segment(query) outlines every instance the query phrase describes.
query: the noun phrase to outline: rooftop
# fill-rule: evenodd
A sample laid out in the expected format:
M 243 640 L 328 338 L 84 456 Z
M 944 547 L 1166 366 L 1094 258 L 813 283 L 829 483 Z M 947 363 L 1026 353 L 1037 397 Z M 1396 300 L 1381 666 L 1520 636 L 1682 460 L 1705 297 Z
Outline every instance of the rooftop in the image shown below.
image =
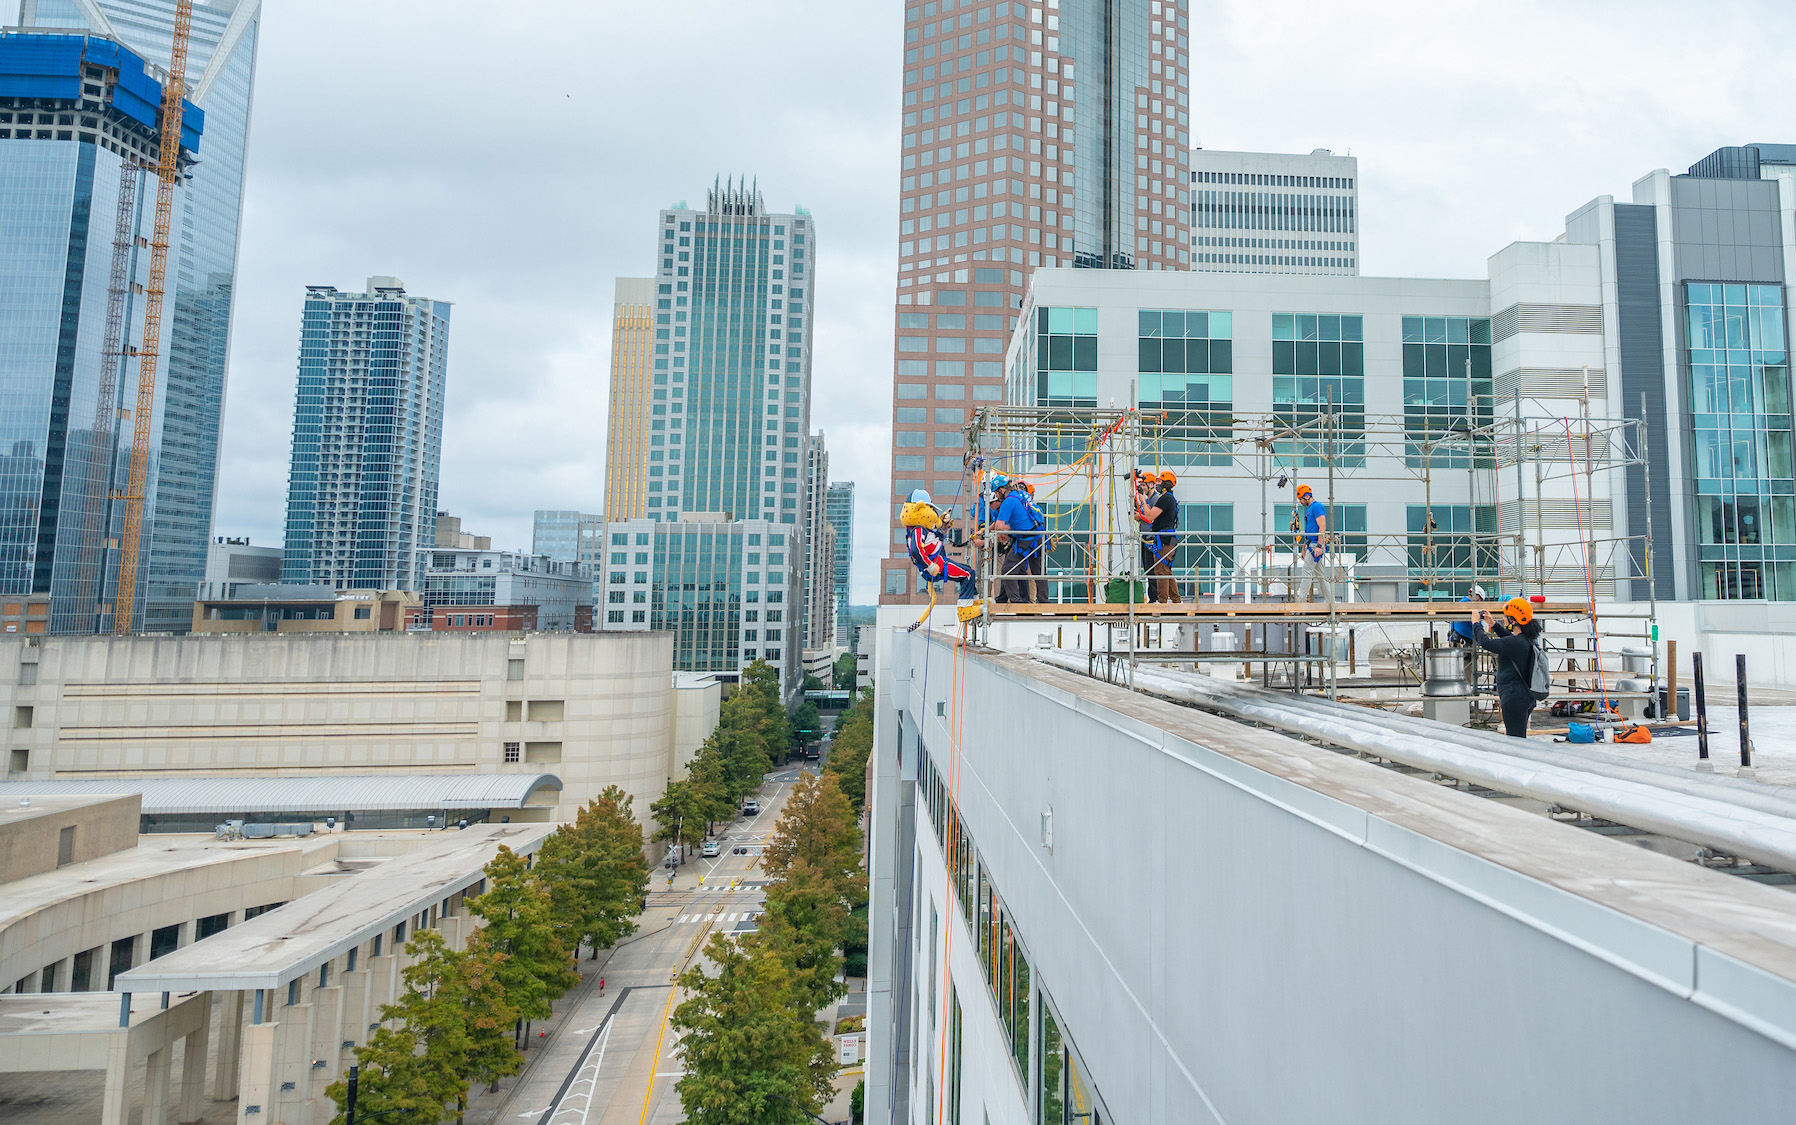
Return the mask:
M 300 777 L 148 777 L 0 782 L 0 809 L 17 805 L 18 799 L 29 796 L 33 801 L 64 799 L 75 805 L 98 794 L 142 794 L 144 815 L 194 814 L 303 813 L 349 811 L 523 808 L 540 792 L 560 792 L 563 783 L 555 774 L 521 773 L 493 774 L 320 775 Z

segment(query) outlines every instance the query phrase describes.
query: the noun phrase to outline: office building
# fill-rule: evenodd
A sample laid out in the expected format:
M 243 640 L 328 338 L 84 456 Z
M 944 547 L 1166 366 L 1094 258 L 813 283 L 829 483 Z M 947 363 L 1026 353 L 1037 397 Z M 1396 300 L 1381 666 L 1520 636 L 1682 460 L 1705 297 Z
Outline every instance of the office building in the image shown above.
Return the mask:
M 826 499 L 826 518 L 833 537 L 833 571 L 835 630 L 834 645 L 847 649 L 852 642 L 849 624 L 850 580 L 853 552 L 854 496 L 854 482 L 830 482 Z
M 376 275 L 360 293 L 341 292 L 328 285 L 309 285 L 304 303 L 283 559 L 283 581 L 327 585 L 339 589 L 420 589 L 424 553 L 435 543 L 450 304 L 407 294 L 400 279 Z
M 346 633 L 397 632 L 405 628 L 421 603 L 418 594 L 406 591 L 334 590 L 329 587 L 275 582 L 268 584 L 247 583 L 231 584 L 227 592 L 203 596 L 192 603 L 191 633 L 198 635 L 256 633 Z
M 897 502 L 920 486 L 947 504 L 959 500 L 963 473 L 961 429 L 970 411 L 1002 399 L 1003 352 L 1031 272 L 1039 267 L 1185 271 L 1190 265 L 1188 6 L 1185 0 L 1064 0 L 1057 6 L 1010 3 L 912 4 L 906 8 L 904 53 L 892 479 L 893 516 L 881 570 L 881 600 L 906 602 L 916 597 L 896 520 Z
M 707 672 L 732 683 L 747 664 L 764 659 L 778 671 L 788 697 L 801 685 L 801 540 L 791 525 L 764 520 L 725 520 L 690 516 L 673 523 L 648 519 L 609 524 L 598 628 L 604 632 L 666 632 L 672 634 L 674 670 L 684 672 Z
M 832 645 L 835 631 L 834 598 L 834 536 L 827 514 L 828 473 L 829 457 L 823 433 L 811 435 L 807 445 L 804 502 L 805 506 L 804 607 L 804 648 L 808 650 L 824 649 Z
M 463 531 L 461 518 L 439 511 L 436 515 L 432 543 L 433 547 L 468 550 L 491 550 L 491 538 L 487 536 L 479 536 Z
M 1206 272 L 1357 274 L 1359 265 L 1357 159 L 1319 148 L 1306 155 L 1207 150 L 1199 148 L 1190 154 L 1193 213 L 1191 269 Z
M 654 332 L 656 279 L 650 278 L 617 278 L 614 284 L 613 338 L 607 428 L 605 498 L 606 511 L 616 519 L 643 519 L 646 509 L 651 424 L 651 349 Z M 663 432 L 666 428 L 667 405 L 666 384 L 662 382 L 659 401 Z
M 516 628 L 549 631 L 572 631 L 583 621 L 590 628 L 594 586 L 590 564 L 560 560 L 544 555 L 505 551 L 440 547 L 427 553 L 422 590 L 422 607 L 411 622 L 415 628 Z M 530 610 L 527 614 L 498 612 L 508 610 Z
M 69 426 L 39 424 L 4 442 L 17 458 L 45 463 L 38 507 L 46 517 L 16 542 L 28 543 L 31 590 L 59 592 L 51 628 L 58 633 L 110 630 L 118 551 L 100 544 L 121 532 L 124 504 L 108 497 L 125 490 L 132 423 L 117 412 L 134 404 L 156 192 L 153 162 L 161 85 L 141 65 L 166 68 L 175 7 L 173 0 L 92 0 L 78 4 L 25 3 L 18 8 L 21 30 L 8 50 L 45 35 L 88 45 L 62 48 L 54 79 L 39 69 L 29 92 L 0 93 L 0 114 L 33 98 L 40 125 L 51 125 L 46 109 L 80 110 L 81 127 L 19 131 L 23 118 L 0 122 L 0 190 L 15 217 L 19 206 L 60 210 L 64 249 L 35 244 L 12 249 L 50 269 L 60 286 L 34 289 L 31 300 L 0 300 L 33 322 L 28 335 L 5 332 L 11 340 L 54 338 L 59 361 L 17 356 L 15 362 L 57 373 L 41 377 Z M 149 631 L 184 631 L 211 537 L 252 86 L 259 39 L 260 0 L 212 0 L 192 8 L 184 146 L 205 154 L 190 165 L 175 198 L 159 363 L 156 432 L 144 505 L 136 624 Z M 16 286 L 38 269 L 21 259 L 4 271 Z M 48 193 L 26 187 L 46 176 L 67 186 Z M 58 222 L 47 211 L 30 229 L 49 232 Z M 103 385 L 117 397 L 104 406 L 94 400 Z M 121 46 L 118 66 L 109 61 L 107 42 Z M 72 62 L 86 68 L 79 76 L 61 69 Z
M 533 514 L 532 553 L 570 562 L 598 563 L 604 546 L 605 517 L 603 513 L 590 513 L 568 510 L 536 510 Z
M 253 546 L 248 539 L 219 536 L 208 547 L 206 572 L 198 594 L 201 599 L 230 598 L 238 587 L 248 584 L 279 583 L 281 568 L 281 549 L 277 547 Z

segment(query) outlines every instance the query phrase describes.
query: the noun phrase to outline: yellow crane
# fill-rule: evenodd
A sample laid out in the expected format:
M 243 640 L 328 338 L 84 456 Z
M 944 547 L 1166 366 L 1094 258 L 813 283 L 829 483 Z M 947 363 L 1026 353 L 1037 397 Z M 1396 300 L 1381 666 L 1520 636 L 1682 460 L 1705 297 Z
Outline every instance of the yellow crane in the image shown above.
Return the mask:
M 152 427 L 174 194 L 178 181 L 186 66 L 192 15 L 192 0 L 176 0 L 170 62 L 163 89 L 157 171 L 158 182 L 149 276 L 146 290 L 136 405 L 133 414 L 133 435 L 127 487 L 113 622 L 113 633 L 125 636 L 133 631 L 142 521 L 152 434 Z

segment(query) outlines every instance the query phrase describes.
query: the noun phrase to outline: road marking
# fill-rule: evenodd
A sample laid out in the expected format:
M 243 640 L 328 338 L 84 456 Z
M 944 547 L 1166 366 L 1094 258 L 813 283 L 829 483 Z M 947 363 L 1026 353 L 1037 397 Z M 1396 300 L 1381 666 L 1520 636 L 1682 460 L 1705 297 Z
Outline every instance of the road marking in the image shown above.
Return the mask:
M 587 1122 L 604 1056 L 607 1048 L 613 1021 L 608 1017 L 604 1024 L 604 1033 L 599 1037 L 597 1055 L 590 1064 L 582 1064 L 568 1090 L 564 1091 L 560 1100 L 564 1101 L 569 1095 L 585 1099 L 579 1109 L 578 1122 L 583 1125 Z M 571 1113 L 573 1107 L 558 1106 L 546 1121 L 551 1124 L 564 1113 Z M 572 1084 L 586 1083 L 586 1090 L 582 1093 L 572 1090 Z M 589 1068 L 591 1072 L 590 1077 L 582 1077 Z M 569 1116 L 568 1122 L 576 1120 Z
M 660 1058 L 670 1015 L 678 990 L 677 986 L 670 989 L 668 999 L 661 1017 L 654 1057 Z M 651 1102 L 655 1087 L 655 1079 L 659 1075 L 652 1075 L 646 1090 L 640 1118 L 639 1125 L 647 1125 L 651 1107 Z

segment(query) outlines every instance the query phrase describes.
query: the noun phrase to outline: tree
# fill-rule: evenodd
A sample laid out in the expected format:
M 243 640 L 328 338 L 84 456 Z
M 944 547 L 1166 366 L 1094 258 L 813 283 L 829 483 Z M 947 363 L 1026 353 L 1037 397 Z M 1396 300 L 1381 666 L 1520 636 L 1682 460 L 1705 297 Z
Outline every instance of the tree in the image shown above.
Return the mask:
M 582 943 L 591 945 L 593 956 L 636 930 L 630 918 L 644 908 L 649 876 L 648 864 L 642 853 L 643 833 L 630 810 L 631 796 L 612 785 L 578 811 L 574 822 L 563 825 L 544 842 L 536 870 L 550 895 L 554 919 L 565 944 L 577 951 Z
M 689 780 L 669 782 L 662 796 L 650 805 L 651 813 L 657 821 L 656 840 L 668 841 L 676 846 L 699 842 L 704 836 L 714 811 L 712 804 L 703 791 Z
M 807 672 L 804 678 L 802 686 L 802 690 L 807 692 L 824 690 L 825 686 L 823 681 L 815 675 Z
M 835 777 L 854 809 L 859 810 L 865 806 L 867 761 L 871 753 L 873 740 L 873 719 L 870 692 L 863 691 L 851 707 L 838 718 L 825 771 Z
M 797 1007 L 813 1013 L 844 994 L 846 986 L 835 978 L 843 963 L 838 953 L 856 930 L 840 889 L 802 859 L 790 864 L 783 877 L 766 888 L 765 911 L 758 928 L 747 940 L 772 950 L 784 961 L 792 977 L 792 989 Z
M 835 660 L 832 670 L 834 685 L 837 690 L 854 690 L 858 671 L 858 662 L 855 653 L 845 653 Z
M 446 1095 L 432 1081 L 429 1065 L 419 1050 L 419 1036 L 407 1026 L 379 1027 L 367 1043 L 355 1049 L 360 1071 L 358 1077 L 358 1120 L 377 1118 L 385 1125 L 435 1125 L 442 1120 L 452 1093 Z M 348 1077 L 343 1077 L 327 1086 L 325 1093 L 339 1108 L 330 1125 L 347 1125 Z
M 774 832 L 762 854 L 762 869 L 775 879 L 783 878 L 793 863 L 803 861 L 816 870 L 821 877 L 844 890 L 844 897 L 854 898 L 847 888 L 858 884 L 864 897 L 865 877 L 861 870 L 861 835 L 856 819 L 834 775 L 802 774 L 792 788 Z
M 822 723 L 818 708 L 813 701 L 806 700 L 791 719 L 790 724 L 794 746 L 801 746 L 807 742 L 814 741 L 822 734 Z
M 505 957 L 473 945 L 459 956 L 454 979 L 456 996 L 466 1012 L 466 1074 L 472 1080 L 487 1083 L 490 1090 L 496 1090 L 498 1080 L 521 1071 L 523 1059 L 514 1042 L 512 1033 L 520 1014 L 506 996 L 500 972 Z
M 553 908 L 549 894 L 523 858 L 502 844 L 486 869 L 490 889 L 467 904 L 470 912 L 486 921 L 469 944 L 487 954 L 503 955 L 495 970 L 508 1000 L 523 1022 L 548 1017 L 552 1002 L 578 981 L 570 953 L 553 926 Z
M 678 1049 L 686 1072 L 676 1086 L 690 1125 L 806 1125 L 831 1097 L 835 1068 L 830 1045 L 810 1012 L 795 1002 L 790 972 L 779 956 L 765 946 L 745 946 L 719 933 L 706 946 L 706 956 L 718 971 L 711 977 L 699 965 L 681 976 L 679 984 L 691 994 L 674 1012 L 671 1025 L 683 1032 Z

